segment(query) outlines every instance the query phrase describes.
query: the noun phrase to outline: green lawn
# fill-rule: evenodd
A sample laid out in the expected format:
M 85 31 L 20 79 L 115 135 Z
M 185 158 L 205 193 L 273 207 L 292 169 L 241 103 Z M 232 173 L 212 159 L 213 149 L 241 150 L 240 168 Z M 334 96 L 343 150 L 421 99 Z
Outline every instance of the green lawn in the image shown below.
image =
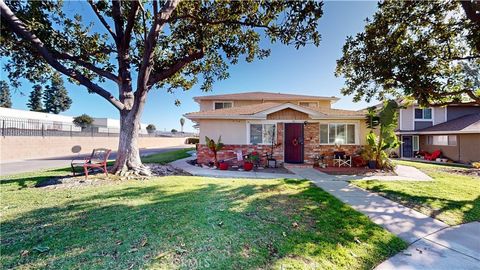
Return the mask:
M 432 177 L 434 181 L 423 182 L 403 181 L 378 181 L 374 180 L 362 181 L 353 181 L 354 184 L 365 189 L 379 193 L 383 196 L 415 209 L 423 213 L 445 222 L 450 225 L 455 225 L 480 220 L 480 177 L 469 176 L 448 172 L 449 169 L 462 170 L 467 170 L 463 168 L 455 168 L 448 166 L 420 163 L 405 161 L 395 161 L 399 164 L 417 167 Z
M 0 179 L 2 189 L 0 262 L 3 268 L 38 269 L 176 269 L 300 269 L 370 269 L 385 259 L 406 247 L 403 241 L 373 223 L 369 219 L 307 181 L 287 180 L 221 179 L 181 176 L 160 177 L 142 181 L 138 180 L 119 181 L 103 185 L 72 188 L 33 188 L 33 184 L 41 179 L 68 174 L 68 170 L 59 169 L 16 176 Z
M 182 149 L 174 151 L 167 152 L 156 154 L 150 155 L 142 158 L 142 162 L 147 163 L 157 163 L 164 164 L 180 159 L 185 158 L 190 156 L 187 152 L 194 150 L 194 148 L 188 148 L 186 149 Z

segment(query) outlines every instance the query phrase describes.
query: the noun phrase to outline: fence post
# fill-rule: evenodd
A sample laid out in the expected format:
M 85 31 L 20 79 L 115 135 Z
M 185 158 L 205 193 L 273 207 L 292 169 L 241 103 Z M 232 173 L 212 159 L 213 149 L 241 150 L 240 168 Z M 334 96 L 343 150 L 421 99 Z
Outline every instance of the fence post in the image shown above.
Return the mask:
M 93 128 L 91 127 L 90 126 L 91 130 L 91 137 L 93 137 Z
M 5 120 L 3 120 L 2 123 L 2 136 L 5 137 Z
M 72 125 L 70 125 L 70 137 L 72 137 Z
M 42 137 L 44 137 L 44 125 L 42 122 Z

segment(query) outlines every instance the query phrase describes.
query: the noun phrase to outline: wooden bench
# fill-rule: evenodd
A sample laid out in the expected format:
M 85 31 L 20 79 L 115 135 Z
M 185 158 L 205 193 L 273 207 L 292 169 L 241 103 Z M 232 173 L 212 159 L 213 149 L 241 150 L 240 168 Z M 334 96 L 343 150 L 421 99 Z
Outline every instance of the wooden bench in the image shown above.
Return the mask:
M 81 163 L 80 160 L 72 160 L 71 165 L 73 176 L 75 176 L 75 168 L 78 167 L 83 167 L 85 174 L 86 179 L 88 176 L 88 172 L 90 169 L 99 168 L 108 176 L 108 172 L 106 167 L 108 158 L 112 150 L 103 148 L 93 149 L 91 156 L 89 158 L 85 158 Z

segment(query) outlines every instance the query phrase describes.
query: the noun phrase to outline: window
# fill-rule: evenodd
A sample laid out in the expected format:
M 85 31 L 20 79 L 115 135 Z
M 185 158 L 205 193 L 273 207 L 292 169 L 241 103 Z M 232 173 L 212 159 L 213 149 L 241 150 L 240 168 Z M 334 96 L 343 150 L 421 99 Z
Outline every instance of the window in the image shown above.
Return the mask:
M 419 151 L 419 136 L 412 136 L 412 150 L 415 151 Z
M 333 123 L 329 124 L 320 124 L 320 144 L 355 144 L 355 137 L 356 139 L 355 130 L 355 124 L 338 124 Z
M 432 109 L 430 108 L 420 109 L 422 108 L 415 108 L 415 119 L 423 119 L 428 120 L 432 119 Z
M 275 125 L 273 124 L 250 124 L 250 144 L 271 144 L 273 143 L 271 142 L 275 140 Z
M 300 107 L 301 106 L 313 108 L 317 108 L 318 106 L 318 102 L 299 102 Z
M 456 146 L 457 144 L 457 140 L 456 135 L 431 135 L 433 136 L 428 136 L 428 140 L 427 141 L 429 145 L 448 146 Z
M 233 106 L 232 102 L 214 102 L 214 108 L 215 110 L 220 109 L 229 108 L 233 107 Z
M 321 124 L 320 127 L 320 143 L 323 144 L 328 144 L 328 124 Z

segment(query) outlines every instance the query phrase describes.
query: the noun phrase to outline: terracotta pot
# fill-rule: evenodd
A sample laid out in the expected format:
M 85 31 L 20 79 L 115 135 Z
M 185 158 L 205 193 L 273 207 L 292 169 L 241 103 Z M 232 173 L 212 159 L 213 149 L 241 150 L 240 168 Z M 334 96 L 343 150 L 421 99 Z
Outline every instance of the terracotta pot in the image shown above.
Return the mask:
M 244 165 L 244 167 L 243 165 L 245 171 L 251 171 L 253 168 L 254 164 L 250 162 L 245 162 Z
M 228 164 L 229 163 L 223 162 L 219 164 L 219 169 L 222 170 L 228 170 Z

